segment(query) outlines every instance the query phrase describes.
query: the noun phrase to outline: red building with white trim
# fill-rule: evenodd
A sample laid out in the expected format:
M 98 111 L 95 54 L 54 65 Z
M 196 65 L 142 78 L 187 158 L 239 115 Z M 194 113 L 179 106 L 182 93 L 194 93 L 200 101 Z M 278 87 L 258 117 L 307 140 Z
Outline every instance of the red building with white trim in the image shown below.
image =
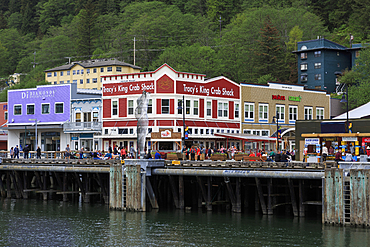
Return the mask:
M 180 149 L 181 139 L 170 139 L 151 141 L 151 132 L 158 132 L 162 129 L 170 129 L 174 132 L 181 132 L 183 137 L 183 111 L 177 106 L 182 105 L 183 95 L 185 100 L 185 123 L 189 130 L 187 145 L 198 143 L 208 147 L 216 145 L 218 147 L 226 144 L 225 138 L 213 135 L 219 133 L 239 133 L 241 117 L 240 106 L 240 85 L 222 76 L 210 79 L 206 79 L 204 74 L 185 73 L 176 71 L 165 63 L 155 71 L 137 73 L 102 76 L 103 80 L 102 96 L 103 102 L 103 130 L 102 135 L 104 151 L 108 149 L 109 145 L 130 147 L 132 144 L 136 150 L 136 131 L 137 121 L 135 117 L 135 109 L 137 105 L 137 100 L 144 90 L 150 93 L 150 98 L 148 111 L 149 123 L 149 129 L 147 137 L 147 146 L 151 146 L 151 150 L 175 150 Z M 239 146 L 239 142 L 233 145 Z

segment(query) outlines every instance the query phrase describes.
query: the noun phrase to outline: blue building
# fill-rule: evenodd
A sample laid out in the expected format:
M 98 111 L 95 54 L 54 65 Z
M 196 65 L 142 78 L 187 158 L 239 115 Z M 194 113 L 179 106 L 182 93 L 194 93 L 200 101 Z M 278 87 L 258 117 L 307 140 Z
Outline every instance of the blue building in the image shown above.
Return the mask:
M 361 48 L 361 44 L 355 44 L 350 48 L 338 44 L 327 39 L 321 38 L 322 39 L 311 40 L 298 42 L 298 51 L 292 51 L 298 55 L 298 84 L 304 84 L 309 89 L 321 89 L 330 92 L 335 92 L 336 88 L 338 84 L 337 77 L 342 74 L 345 69 L 351 69 L 355 64 L 354 60 L 358 57 L 358 53 Z

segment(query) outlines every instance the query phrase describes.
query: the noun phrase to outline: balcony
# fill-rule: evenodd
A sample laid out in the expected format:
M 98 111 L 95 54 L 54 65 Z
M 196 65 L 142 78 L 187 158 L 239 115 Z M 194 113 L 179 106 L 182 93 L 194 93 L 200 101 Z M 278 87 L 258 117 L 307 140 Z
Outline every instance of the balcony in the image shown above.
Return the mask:
M 102 122 L 98 122 L 94 121 L 95 122 L 68 122 L 63 124 L 63 131 L 66 132 L 94 132 L 99 131 L 99 133 L 102 129 Z

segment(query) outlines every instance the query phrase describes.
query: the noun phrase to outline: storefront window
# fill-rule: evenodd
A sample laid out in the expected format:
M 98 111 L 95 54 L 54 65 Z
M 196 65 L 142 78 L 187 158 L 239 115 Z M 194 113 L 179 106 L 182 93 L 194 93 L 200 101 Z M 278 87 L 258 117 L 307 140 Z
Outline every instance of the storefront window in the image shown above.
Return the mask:
M 324 119 L 324 108 L 316 108 L 316 119 Z
M 254 103 L 244 103 L 244 111 L 245 119 L 248 120 L 254 120 Z
M 312 120 L 313 110 L 313 108 L 311 107 L 304 107 L 304 112 L 305 120 Z
M 298 107 L 296 106 L 289 106 L 289 121 L 296 121 L 297 119 L 297 113 Z

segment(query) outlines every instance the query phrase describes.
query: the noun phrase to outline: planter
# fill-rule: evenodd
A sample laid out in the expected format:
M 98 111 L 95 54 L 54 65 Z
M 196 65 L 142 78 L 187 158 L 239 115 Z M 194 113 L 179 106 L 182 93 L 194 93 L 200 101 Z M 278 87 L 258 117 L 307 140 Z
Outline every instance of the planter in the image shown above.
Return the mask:
M 167 158 L 165 159 L 170 160 L 178 160 L 178 158 L 177 154 L 172 154 L 168 153 L 167 156 Z
M 245 155 L 246 154 L 235 154 L 234 158 L 236 162 L 237 161 L 241 161 Z
M 225 154 L 214 154 L 211 156 L 211 160 L 215 161 L 219 160 L 224 161 L 226 161 L 227 157 L 227 155 Z

